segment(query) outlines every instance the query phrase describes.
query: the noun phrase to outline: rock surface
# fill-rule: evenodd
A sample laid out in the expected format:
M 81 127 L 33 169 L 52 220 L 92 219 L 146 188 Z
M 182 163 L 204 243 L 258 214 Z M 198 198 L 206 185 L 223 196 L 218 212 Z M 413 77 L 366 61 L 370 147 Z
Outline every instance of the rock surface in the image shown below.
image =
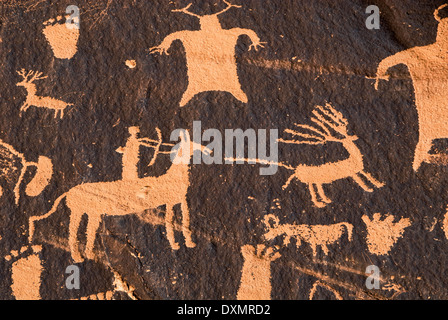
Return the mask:
M 0 59 L 0 160 L 2 196 L 0 202 L 0 298 L 81 299 L 226 299 L 249 298 L 303 299 L 448 299 L 446 274 L 448 179 L 446 140 L 435 125 L 430 158 L 415 171 L 413 165 L 422 113 L 417 113 L 416 84 L 407 67 L 401 64 L 389 69 L 390 80 L 374 88 L 377 69 L 382 60 L 404 50 L 435 43 L 439 23 L 432 14 L 445 1 L 375 0 L 370 1 L 232 0 L 236 6 L 217 16 L 222 29 L 239 28 L 255 32 L 236 34 L 234 58 L 223 53 L 231 36 L 216 32 L 182 33 L 181 40 L 174 41 L 166 54 L 149 51 L 175 32 L 211 27 L 216 23 L 173 10 L 185 8 L 189 1 L 86 0 L 72 1 L 2 0 L 1 4 Z M 293 139 L 285 130 L 299 130 L 295 124 L 313 125 L 313 109 L 328 104 L 344 119 L 336 128 L 347 128 L 346 136 L 357 135 L 354 150 L 336 141 L 314 145 L 278 143 L 279 161 L 294 169 L 303 165 L 320 167 L 309 179 L 329 179 L 321 192 L 311 190 L 298 178 L 282 189 L 293 171 L 281 166 L 275 175 L 260 175 L 261 164 L 190 164 L 188 176 L 174 181 L 162 180 L 172 165 L 169 154 L 160 152 L 153 162 L 159 129 L 164 144 L 159 150 L 169 152 L 170 134 L 179 127 L 193 132 L 193 121 L 201 121 L 202 130 L 217 129 L 224 134 L 226 129 L 278 129 L 280 139 Z M 328 164 L 339 162 L 356 153 L 356 148 L 362 156 L 365 188 L 343 170 L 351 170 L 354 164 L 325 171 Z M 187 10 L 203 17 L 227 9 L 225 1 L 197 0 Z M 442 88 L 447 75 L 430 66 L 431 53 L 415 57 L 417 65 L 428 67 L 423 83 L 441 75 Z M 381 23 L 379 31 L 366 29 L 367 5 L 379 6 Z M 380 290 L 366 288 L 366 267 L 376 265 L 381 273 Z M 67 267 L 74 264 L 80 268 L 80 290 L 66 288 Z M 80 13 L 80 29 L 67 29 L 66 8 L 76 4 Z M 31 219 L 35 231 L 30 238 L 30 218 L 48 213 L 57 199 L 68 192 L 48 219 Z M 124 166 L 137 166 L 137 178 L 155 177 L 144 181 L 124 177 Z M 98 215 L 84 215 L 77 229 L 70 230 L 70 224 L 83 209 Z M 185 184 L 189 185 L 184 206 L 175 201 Z M 173 204 L 173 222 L 165 223 L 167 209 L 162 203 Z M 185 228 L 185 211 L 189 211 L 192 246 Z M 142 143 L 141 148 L 133 146 L 131 127 L 139 127 L 134 143 Z M 26 186 L 31 183 L 41 193 L 26 194 Z M 100 226 L 92 232 L 85 230 L 96 218 Z M 181 107 L 182 98 L 189 89 L 194 95 Z M 69 242 L 70 235 L 76 240 L 78 260 Z M 258 39 L 266 44 L 256 50 L 249 50 Z M 33 289 L 23 295 L 23 285 L 33 285 Z M 101 183 L 122 181 L 117 188 Z M 231 66 L 236 67 L 237 83 L 232 77 Z M 222 61 L 214 60 L 216 51 L 222 53 Z M 138 210 L 147 201 L 155 206 Z M 116 212 L 101 212 L 110 205 Z M 440 10 L 440 18 L 446 17 L 448 10 Z M 442 89 L 434 100 L 443 99 Z M 88 256 L 89 240 L 94 251 Z M 224 85 L 223 91 L 210 90 Z M 94 188 L 83 190 L 89 182 Z M 332 175 L 346 178 L 331 180 Z

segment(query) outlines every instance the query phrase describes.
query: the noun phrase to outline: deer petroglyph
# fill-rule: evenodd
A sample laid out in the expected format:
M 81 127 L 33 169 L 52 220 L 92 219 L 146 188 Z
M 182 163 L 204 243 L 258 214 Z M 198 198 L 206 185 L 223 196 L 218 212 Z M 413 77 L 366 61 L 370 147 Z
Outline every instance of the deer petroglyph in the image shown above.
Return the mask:
M 361 152 L 355 143 L 358 138 L 357 136 L 348 134 L 347 129 L 348 123 L 341 113 L 337 111 L 328 103 L 325 107 L 317 106 L 313 112 L 313 116 L 311 120 L 316 126 L 296 124 L 297 127 L 312 132 L 307 134 L 288 129 L 284 132 L 306 140 L 289 140 L 279 139 L 279 142 L 290 144 L 307 144 L 314 145 L 325 144 L 329 142 L 334 142 L 341 143 L 350 155 L 347 159 L 335 162 L 329 162 L 322 165 L 300 165 L 293 169 L 289 167 L 285 166 L 284 167 L 295 171 L 286 182 L 282 189 L 286 189 L 293 180 L 296 179 L 308 185 L 313 203 L 318 207 L 324 207 L 332 201 L 325 194 L 323 188 L 323 184 L 330 184 L 338 179 L 351 178 L 368 193 L 374 190 L 365 184 L 362 178 L 377 188 L 381 188 L 384 184 L 376 180 L 368 173 L 364 171 L 363 156 Z M 334 131 L 336 135 L 331 132 Z
M 415 102 L 418 112 L 419 140 L 414 153 L 413 168 L 417 172 L 423 162 L 429 162 L 429 156 L 428 154 L 435 139 L 444 139 L 448 138 L 448 101 L 448 18 L 441 18 L 439 13 L 441 9 L 445 8 L 448 4 L 444 4 L 435 11 L 434 15 L 439 24 L 435 43 L 425 46 L 411 48 L 397 53 L 382 60 L 378 67 L 375 87 L 378 91 L 379 82 L 381 79 L 388 80 L 387 71 L 396 65 L 403 64 L 407 66 L 413 81 L 415 96 Z
M 86 183 L 75 187 L 60 196 L 55 202 L 54 206 L 46 215 L 30 217 L 29 242 L 33 240 L 35 222 L 47 218 L 56 211 L 60 202 L 65 198 L 67 207 L 71 210 L 69 228 L 69 245 L 74 262 L 83 261 L 78 248 L 77 234 L 84 213 L 88 216 L 86 253 L 88 259 L 94 259 L 93 251 L 95 238 L 103 216 L 107 215 L 114 216 L 120 216 L 138 213 L 150 208 L 166 207 L 165 224 L 167 238 L 173 250 L 179 249 L 179 244 L 175 242 L 174 231 L 174 206 L 180 204 L 182 213 L 182 229 L 186 246 L 191 248 L 196 246 L 191 237 L 189 208 L 187 202 L 187 191 L 190 185 L 190 165 L 182 160 L 191 158 L 195 150 L 208 153 L 208 149 L 199 144 L 192 142 L 186 133 L 180 134 L 180 142 L 178 147 L 167 152 L 157 149 L 162 145 L 161 140 L 142 139 L 137 137 L 138 129 L 132 127 L 130 131 L 131 137 L 127 143 L 123 150 L 117 150 L 125 155 L 125 160 L 130 162 L 123 164 L 125 175 L 122 180 L 110 182 Z M 154 158 L 159 154 L 170 154 L 173 159 L 173 163 L 166 173 L 157 177 L 149 177 L 141 178 L 135 177 L 136 171 L 135 155 L 140 144 L 153 147 L 156 151 Z M 160 131 L 158 132 L 161 139 Z M 126 169 L 129 164 L 130 168 Z
M 269 231 L 263 235 L 266 240 L 273 240 L 278 237 L 284 235 L 284 245 L 289 245 L 292 237 L 296 240 L 296 247 L 298 248 L 302 245 L 302 241 L 308 243 L 311 247 L 313 252 L 313 256 L 316 256 L 318 247 L 321 248 L 325 255 L 329 254 L 328 245 L 337 243 L 343 236 L 346 232 L 350 242 L 352 240 L 353 226 L 349 223 L 344 222 L 331 225 L 307 225 L 285 224 L 280 224 L 279 218 L 271 214 L 265 216 L 264 223 L 268 230 Z
M 235 47 L 239 37 L 245 35 L 249 37 L 252 43 L 248 50 L 257 50 L 264 45 L 253 30 L 239 28 L 223 29 L 218 18 L 219 15 L 234 7 L 238 8 L 241 6 L 233 5 L 226 1 L 227 7 L 218 13 L 203 16 L 193 13 L 188 10 L 192 4 L 180 10 L 173 10 L 173 12 L 181 12 L 199 18 L 201 29 L 197 31 L 181 31 L 173 33 L 167 36 L 159 46 L 151 48 L 149 52 L 161 54 L 166 54 L 173 41 L 180 40 L 185 48 L 188 72 L 188 87 L 181 100 L 180 105 L 182 107 L 186 105 L 194 96 L 202 92 L 213 91 L 223 91 L 231 93 L 234 97 L 244 103 L 249 102 L 246 94 L 242 91 L 237 72 L 237 65 L 235 55 Z
M 41 72 L 36 72 L 30 71 L 27 73 L 23 69 L 17 73 L 23 77 L 23 81 L 17 83 L 17 86 L 23 86 L 27 91 L 27 95 L 26 100 L 20 110 L 20 116 L 24 112 L 31 106 L 53 110 L 55 111 L 55 119 L 59 113 L 61 120 L 64 114 L 64 111 L 67 107 L 73 105 L 54 98 L 48 97 L 42 97 L 37 95 L 37 89 L 34 81 L 43 79 L 48 78 L 45 76 L 43 77 Z

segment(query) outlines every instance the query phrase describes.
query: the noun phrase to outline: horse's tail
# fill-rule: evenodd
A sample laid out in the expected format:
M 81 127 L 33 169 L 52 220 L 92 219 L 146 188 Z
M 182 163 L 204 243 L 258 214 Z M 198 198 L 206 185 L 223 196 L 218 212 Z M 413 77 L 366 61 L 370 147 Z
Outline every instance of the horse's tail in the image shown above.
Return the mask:
M 41 216 L 34 216 L 30 217 L 29 222 L 29 242 L 31 243 L 33 239 L 35 226 L 34 223 L 35 221 L 39 221 L 47 218 L 53 214 L 56 211 L 59 204 L 62 200 L 67 194 L 69 192 L 67 192 L 63 194 L 58 198 L 57 198 L 53 206 L 49 212 Z

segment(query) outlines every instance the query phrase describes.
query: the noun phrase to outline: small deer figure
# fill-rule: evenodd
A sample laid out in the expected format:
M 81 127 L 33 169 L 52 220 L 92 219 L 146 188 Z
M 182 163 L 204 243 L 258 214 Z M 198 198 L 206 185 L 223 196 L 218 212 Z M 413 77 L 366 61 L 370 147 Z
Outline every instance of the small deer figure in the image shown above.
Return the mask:
M 376 180 L 368 173 L 364 171 L 363 156 L 361 152 L 354 142 L 359 138 L 354 135 L 348 135 L 347 128 L 348 123 L 341 113 L 335 110 L 329 103 L 324 107 L 318 106 L 312 111 L 313 116 L 311 120 L 316 126 L 300 124 L 296 124 L 297 127 L 312 132 L 307 134 L 288 129 L 285 132 L 306 140 L 287 140 L 279 139 L 278 141 L 282 143 L 295 144 L 307 144 L 314 145 L 325 144 L 328 142 L 337 142 L 342 144 L 350 155 L 347 159 L 336 162 L 329 162 L 322 165 L 300 165 L 292 169 L 294 172 L 283 187 L 285 190 L 294 179 L 296 179 L 308 185 L 313 203 L 318 207 L 324 207 L 332 201 L 325 194 L 323 188 L 323 184 L 330 184 L 335 181 L 346 178 L 351 178 L 363 188 L 366 192 L 373 192 L 372 188 L 368 187 L 361 177 L 363 177 L 371 184 L 377 188 L 381 188 L 384 184 Z M 331 133 L 332 129 L 336 134 Z
M 17 73 L 23 77 L 23 81 L 17 83 L 17 86 L 23 86 L 27 91 L 27 95 L 26 100 L 20 110 L 20 117 L 30 106 L 34 106 L 40 108 L 45 108 L 55 110 L 55 119 L 59 115 L 61 120 L 64 114 L 64 111 L 68 106 L 72 105 L 66 102 L 49 97 L 41 97 L 36 95 L 37 91 L 36 84 L 35 86 L 34 81 L 44 79 L 48 76 L 42 76 L 42 72 L 37 72 L 31 71 L 27 72 L 23 69 Z

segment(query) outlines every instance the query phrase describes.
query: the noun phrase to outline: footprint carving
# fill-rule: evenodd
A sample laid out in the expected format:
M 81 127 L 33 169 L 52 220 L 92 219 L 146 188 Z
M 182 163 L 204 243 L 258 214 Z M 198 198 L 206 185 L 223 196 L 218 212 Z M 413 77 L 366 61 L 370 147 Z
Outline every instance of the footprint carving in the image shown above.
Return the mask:
M 43 23 L 44 26 L 43 33 L 45 36 L 51 47 L 55 57 L 59 59 L 71 59 L 75 55 L 77 51 L 77 47 L 79 36 L 79 28 L 72 24 L 66 24 L 66 19 L 69 17 L 58 16 L 57 18 L 48 20 Z

